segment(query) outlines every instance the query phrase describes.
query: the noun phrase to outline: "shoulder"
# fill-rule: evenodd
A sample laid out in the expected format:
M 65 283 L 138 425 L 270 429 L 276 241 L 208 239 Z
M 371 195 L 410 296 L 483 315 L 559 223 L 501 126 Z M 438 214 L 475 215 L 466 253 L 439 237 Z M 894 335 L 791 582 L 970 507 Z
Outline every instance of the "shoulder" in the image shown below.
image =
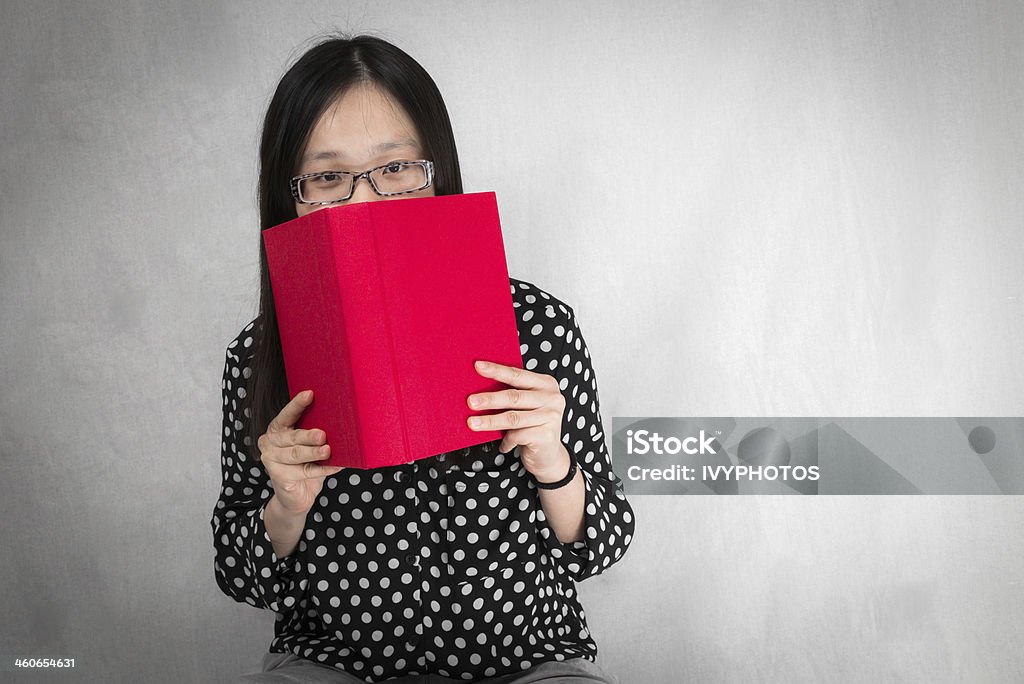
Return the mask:
M 528 319 L 536 316 L 552 320 L 557 320 L 564 324 L 569 322 L 575 315 L 571 305 L 533 283 L 509 276 L 510 288 L 514 307 L 519 318 L 527 312 L 531 312 Z
M 575 323 L 575 313 L 571 305 L 534 283 L 510 277 L 510 284 L 521 349 L 528 371 L 537 368 L 550 370 L 557 367 L 557 358 L 567 340 L 572 340 Z
M 251 357 L 257 333 L 262 324 L 259 322 L 259 318 L 253 318 L 246 326 L 241 329 L 227 345 L 226 350 L 226 356 L 227 362 L 231 365 L 240 365 Z

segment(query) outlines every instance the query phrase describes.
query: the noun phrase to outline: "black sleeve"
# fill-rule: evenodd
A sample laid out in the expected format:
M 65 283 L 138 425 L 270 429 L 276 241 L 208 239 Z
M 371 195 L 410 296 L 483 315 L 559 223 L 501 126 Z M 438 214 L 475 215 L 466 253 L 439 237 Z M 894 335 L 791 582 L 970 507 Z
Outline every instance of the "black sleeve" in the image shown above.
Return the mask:
M 562 346 L 554 373 L 566 403 L 563 415 L 562 440 L 568 452 L 575 455 L 585 483 L 585 540 L 561 543 L 547 522 L 542 507 L 537 507 L 541 535 L 545 538 L 554 559 L 573 580 L 578 582 L 601 573 L 621 558 L 630 544 L 634 531 L 633 511 L 624 494 L 622 481 L 613 471 L 603 429 L 596 381 L 589 353 L 572 308 L 566 305 L 567 318 Z
M 211 519 L 215 552 L 214 569 L 217 582 L 222 591 L 234 600 L 277 612 L 291 608 L 299 599 L 307 584 L 306 573 L 295 552 L 283 559 L 278 559 L 266 530 L 263 518 L 266 504 L 273 494 L 272 485 L 262 463 L 248 458 L 243 445 L 249 443 L 247 417 L 237 410 L 238 399 L 245 394 L 242 380 L 251 372 L 239 359 L 251 340 L 248 333 L 250 324 L 227 348 L 222 381 L 223 419 L 221 454 L 222 486 Z

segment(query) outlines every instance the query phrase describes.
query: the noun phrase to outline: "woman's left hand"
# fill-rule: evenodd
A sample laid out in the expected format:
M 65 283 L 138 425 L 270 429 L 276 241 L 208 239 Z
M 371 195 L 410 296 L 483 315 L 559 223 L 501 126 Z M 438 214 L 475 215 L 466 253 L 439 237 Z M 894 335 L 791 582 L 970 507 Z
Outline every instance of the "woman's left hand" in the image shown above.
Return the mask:
M 506 430 L 498 449 L 503 453 L 511 452 L 517 445 L 521 446 L 520 457 L 526 469 L 540 482 L 557 481 L 564 477 L 571 461 L 561 439 L 561 431 L 565 402 L 556 379 L 552 376 L 492 362 L 476 361 L 475 368 L 479 374 L 511 386 L 505 390 L 472 394 L 466 399 L 472 409 L 511 409 L 501 413 L 471 416 L 467 420 L 470 428 L 476 430 Z

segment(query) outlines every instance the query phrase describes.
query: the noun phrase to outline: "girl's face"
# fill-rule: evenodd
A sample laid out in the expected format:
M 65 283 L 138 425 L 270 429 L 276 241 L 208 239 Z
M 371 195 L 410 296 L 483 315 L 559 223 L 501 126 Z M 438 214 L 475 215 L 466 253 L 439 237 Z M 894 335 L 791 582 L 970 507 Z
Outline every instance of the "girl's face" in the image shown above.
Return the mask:
M 310 134 L 296 175 L 324 171 L 338 171 L 361 172 L 393 161 L 423 159 L 423 152 L 412 121 L 401 107 L 379 89 L 367 84 L 359 84 L 349 89 L 340 99 L 327 109 Z M 413 193 L 385 197 L 376 194 L 365 177 L 357 183 L 349 200 L 329 205 L 311 205 L 295 202 L 297 216 L 302 216 L 323 208 L 359 202 L 434 196 L 434 185 Z

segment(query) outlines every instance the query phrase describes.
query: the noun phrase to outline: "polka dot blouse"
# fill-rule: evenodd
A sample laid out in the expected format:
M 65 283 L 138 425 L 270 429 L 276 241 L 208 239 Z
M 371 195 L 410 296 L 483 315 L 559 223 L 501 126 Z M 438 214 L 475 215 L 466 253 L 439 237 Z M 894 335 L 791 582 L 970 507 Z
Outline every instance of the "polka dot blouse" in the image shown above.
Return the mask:
M 525 369 L 555 376 L 566 402 L 561 440 L 576 457 L 585 482 L 585 541 L 561 543 L 547 522 L 536 487 L 518 457 L 518 448 L 507 454 L 498 452 L 499 440 L 403 464 L 368 470 L 351 468 L 327 478 L 294 553 L 277 558 L 262 517 L 274 490 L 260 460 L 249 455 L 248 410 L 240 411 L 241 383 L 247 376 L 254 320 L 227 346 L 223 380 L 222 488 L 212 516 L 217 584 L 229 597 L 276 613 L 271 652 L 289 652 L 376 683 L 404 675 L 433 673 L 466 681 L 521 671 L 543 661 L 581 657 L 595 661 L 597 650 L 574 584 L 600 573 L 624 556 L 634 532 L 633 513 L 609 459 L 599 408 L 596 380 L 588 351 L 571 307 L 530 283 L 509 278 Z

